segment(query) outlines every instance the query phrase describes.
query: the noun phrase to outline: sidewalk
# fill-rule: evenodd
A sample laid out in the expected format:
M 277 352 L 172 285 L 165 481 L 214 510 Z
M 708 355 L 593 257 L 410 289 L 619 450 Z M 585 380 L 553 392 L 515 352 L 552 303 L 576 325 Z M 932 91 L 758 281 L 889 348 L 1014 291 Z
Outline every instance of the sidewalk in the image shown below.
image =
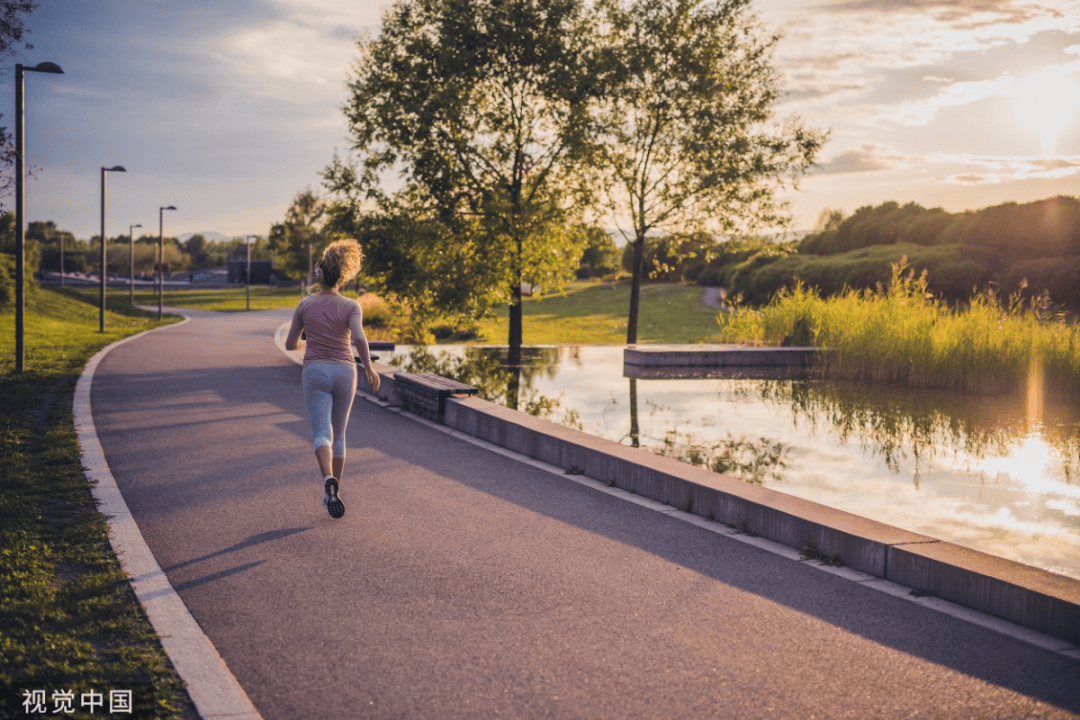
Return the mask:
M 264 718 L 408 717 L 767 718 L 842 717 L 1080 717 L 1079 663 L 717 534 L 673 515 L 572 481 L 560 472 L 490 451 L 388 408 L 358 399 L 350 422 L 342 520 L 332 521 L 324 512 L 296 364 L 276 350 L 272 335 L 289 311 L 238 314 L 191 313 L 192 321 L 142 336 L 113 349 L 98 365 L 91 395 L 99 439 L 130 513 L 173 587 Z

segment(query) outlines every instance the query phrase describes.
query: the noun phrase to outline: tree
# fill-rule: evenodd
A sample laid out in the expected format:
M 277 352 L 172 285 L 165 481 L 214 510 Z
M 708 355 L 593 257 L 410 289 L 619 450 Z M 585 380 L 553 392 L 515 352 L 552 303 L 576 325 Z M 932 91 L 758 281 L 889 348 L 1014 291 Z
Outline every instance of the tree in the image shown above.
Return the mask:
M 199 268 L 206 267 L 209 260 L 208 243 L 206 238 L 201 234 L 194 234 L 183 243 L 183 249 L 189 255 L 192 268 Z
M 326 208 L 325 203 L 309 188 L 298 193 L 287 210 L 283 222 L 275 224 L 270 228 L 269 241 L 270 250 L 274 253 L 276 267 L 289 277 L 296 278 L 309 278 L 312 254 L 322 246 L 325 240 L 322 230 L 322 221 Z
M 12 57 L 16 54 L 18 46 L 21 42 L 25 49 L 32 49 L 32 45 L 25 41 L 25 37 L 28 32 L 24 24 L 27 17 L 38 7 L 38 3 L 31 0 L 0 0 L 0 58 Z M 14 166 L 17 160 L 13 135 L 0 125 L 0 200 L 9 197 L 15 190 Z
M 615 218 L 627 218 L 632 230 L 633 260 L 627 343 L 636 343 L 640 287 L 643 277 L 647 235 L 658 232 L 671 234 L 747 232 L 786 221 L 785 208 L 777 193 L 811 166 L 825 136 L 802 126 L 796 117 L 777 124 L 772 118 L 773 106 L 780 97 L 779 79 L 770 59 L 777 36 L 765 34 L 747 9 L 750 0 L 598 0 L 608 27 L 605 44 L 612 67 L 602 116 L 604 133 L 597 147 L 607 178 L 597 185 L 610 188 L 606 201 Z
M 590 227 L 586 230 L 586 243 L 580 259 L 577 274 L 578 278 L 598 277 L 615 273 L 618 263 L 619 251 L 617 246 L 610 234 L 600 228 Z
M 584 240 L 573 219 L 579 206 L 572 182 L 584 154 L 590 123 L 587 107 L 593 92 L 589 16 L 580 0 L 400 0 L 385 13 L 380 35 L 361 41 L 345 108 L 356 161 L 338 161 L 325 172 L 328 187 L 356 202 L 375 200 L 385 216 L 422 224 L 426 232 L 411 238 L 420 258 L 450 252 L 462 262 L 457 277 L 471 284 L 470 296 L 508 303 L 511 362 L 522 345 L 522 282 L 550 288 L 572 275 Z M 394 169 L 400 172 L 406 186 L 392 198 L 379 187 L 383 176 Z M 467 254 L 447 247 L 448 242 L 468 249 Z M 427 282 L 443 282 L 445 278 L 432 274 Z

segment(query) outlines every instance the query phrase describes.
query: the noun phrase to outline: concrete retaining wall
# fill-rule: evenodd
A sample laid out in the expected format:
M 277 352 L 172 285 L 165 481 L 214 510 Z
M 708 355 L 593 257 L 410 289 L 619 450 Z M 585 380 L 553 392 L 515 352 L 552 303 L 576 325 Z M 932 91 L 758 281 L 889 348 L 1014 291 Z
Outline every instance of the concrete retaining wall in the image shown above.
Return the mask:
M 443 423 L 459 431 L 525 455 L 797 549 L 812 548 L 819 556 L 836 559 L 844 565 L 1080 645 L 1080 581 L 917 534 L 703 469 L 688 464 L 571 429 L 476 398 L 451 398 L 447 403 Z M 383 384 L 378 395 L 397 405 L 393 369 L 379 365 Z M 361 374 L 361 389 L 370 392 Z

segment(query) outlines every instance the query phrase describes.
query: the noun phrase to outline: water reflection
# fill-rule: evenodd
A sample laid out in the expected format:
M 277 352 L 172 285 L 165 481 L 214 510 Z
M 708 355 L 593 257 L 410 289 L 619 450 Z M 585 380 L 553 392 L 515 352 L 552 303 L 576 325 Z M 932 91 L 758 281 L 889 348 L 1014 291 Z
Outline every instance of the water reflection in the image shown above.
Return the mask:
M 479 387 L 483 398 L 620 442 L 645 448 L 877 520 L 1026 563 L 1080 577 L 1080 411 L 1047 398 L 976 398 L 939 392 L 915 392 L 796 378 L 773 379 L 716 377 L 685 379 L 624 377 L 621 347 L 525 348 L 519 364 L 510 363 L 504 348 L 461 347 L 399 348 L 392 363 L 413 371 L 434 372 Z

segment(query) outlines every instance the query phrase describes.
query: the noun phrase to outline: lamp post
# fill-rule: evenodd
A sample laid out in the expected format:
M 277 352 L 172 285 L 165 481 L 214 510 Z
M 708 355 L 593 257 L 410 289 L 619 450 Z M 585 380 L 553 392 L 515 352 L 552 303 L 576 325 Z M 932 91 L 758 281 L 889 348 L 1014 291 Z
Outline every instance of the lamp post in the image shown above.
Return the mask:
M 251 276 L 251 245 L 257 241 L 257 237 L 253 235 L 246 235 L 245 239 L 247 250 L 246 290 L 246 307 L 247 311 L 250 311 L 250 298 Z
M 163 215 L 164 211 L 169 210 L 174 211 L 178 209 L 174 206 L 170 206 L 159 207 L 159 251 L 158 274 L 158 320 L 162 319 L 163 315 L 163 275 L 164 271 L 163 248 Z
M 99 332 L 105 332 L 105 317 L 107 270 L 107 242 L 105 225 L 106 205 L 106 173 L 111 172 L 127 172 L 123 166 L 117 165 L 111 168 L 101 167 L 101 255 L 100 301 L 99 318 Z
M 129 225 L 129 259 L 130 263 L 129 284 L 129 300 L 131 305 L 134 305 L 133 295 L 134 275 L 134 254 L 133 249 L 134 245 L 133 232 L 134 228 L 142 228 L 141 224 Z
M 16 295 L 15 348 L 16 357 L 15 368 L 16 372 L 22 372 L 24 365 L 24 321 L 25 245 L 24 241 L 25 199 L 23 189 L 25 169 L 24 143 L 25 139 L 24 73 L 28 71 L 62 74 L 62 69 L 54 63 L 42 62 L 33 67 L 16 64 L 15 100 L 16 188 L 15 207 L 16 221 Z

